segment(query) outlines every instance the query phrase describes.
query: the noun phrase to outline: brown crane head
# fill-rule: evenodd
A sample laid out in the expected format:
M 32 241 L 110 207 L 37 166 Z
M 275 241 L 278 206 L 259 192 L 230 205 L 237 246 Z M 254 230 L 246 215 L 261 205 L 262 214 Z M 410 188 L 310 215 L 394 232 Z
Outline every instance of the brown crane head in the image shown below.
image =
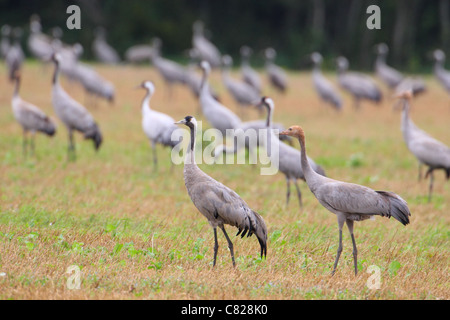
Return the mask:
M 299 126 L 292 126 L 285 130 L 279 133 L 279 135 L 285 135 L 297 138 L 302 141 L 303 141 L 304 144 L 305 138 L 305 134 L 303 129 Z

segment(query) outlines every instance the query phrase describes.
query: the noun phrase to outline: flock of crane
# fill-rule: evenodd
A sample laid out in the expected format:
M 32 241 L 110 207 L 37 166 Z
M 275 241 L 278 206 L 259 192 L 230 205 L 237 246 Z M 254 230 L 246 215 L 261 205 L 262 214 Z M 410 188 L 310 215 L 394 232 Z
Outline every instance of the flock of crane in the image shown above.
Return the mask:
M 353 230 L 353 222 L 368 219 L 376 215 L 394 218 L 404 225 L 408 224 L 411 213 L 405 200 L 395 193 L 386 191 L 376 191 L 360 185 L 338 181 L 327 177 L 324 169 L 306 155 L 305 133 L 301 127 L 293 126 L 287 129 L 281 124 L 271 122 L 276 105 L 271 98 L 262 95 L 262 82 L 258 72 L 251 67 L 249 60 L 252 50 L 245 45 L 241 49 L 243 81 L 232 78 L 229 71 L 233 63 L 231 56 L 221 54 L 214 44 L 204 36 L 203 24 L 198 21 L 193 24 L 192 49 L 188 51 L 192 62 L 186 67 L 163 57 L 161 53 L 162 41 L 156 37 L 150 45 L 137 45 L 126 51 L 125 58 L 134 63 L 149 60 L 159 72 L 171 92 L 172 84 L 181 83 L 188 86 L 199 102 L 202 115 L 211 126 L 226 136 L 226 130 L 256 130 L 267 129 L 267 138 L 255 145 L 246 142 L 245 146 L 252 154 L 257 146 L 277 148 L 279 171 L 285 176 L 287 184 L 286 205 L 289 201 L 291 182 L 295 185 L 300 206 L 302 201 L 298 180 L 304 180 L 313 194 L 322 205 L 337 216 L 339 231 L 339 245 L 333 269 L 334 274 L 342 251 L 342 230 L 345 222 L 351 235 L 353 250 L 355 274 L 357 273 L 357 250 Z M 174 141 L 172 135 L 180 124 L 187 126 L 190 132 L 190 142 L 185 156 L 184 169 L 184 180 L 190 198 L 199 211 L 206 217 L 214 232 L 214 266 L 218 250 L 217 227 L 221 229 L 227 241 L 233 265 L 235 265 L 233 244 L 225 230 L 226 224 L 236 227 L 240 237 L 256 235 L 261 248 L 261 258 L 267 255 L 267 227 L 262 216 L 255 211 L 235 192 L 206 174 L 197 165 L 195 159 L 195 148 L 198 122 L 194 117 L 188 116 L 177 122 L 167 114 L 152 109 L 149 104 L 156 87 L 152 81 L 144 81 L 138 87 L 146 91 L 142 104 L 142 128 L 151 143 L 154 166 L 158 162 L 156 152 L 157 144 L 174 148 L 181 140 Z M 55 29 L 52 38 L 42 32 L 39 18 L 35 15 L 31 17 L 28 44 L 30 52 L 44 63 L 53 63 L 54 69 L 52 80 L 52 102 L 55 114 L 68 130 L 68 159 L 76 160 L 73 131 L 78 131 L 93 141 L 96 149 L 100 148 L 103 138 L 100 128 L 88 110 L 65 91 L 59 81 L 59 73 L 83 85 L 87 93 L 114 101 L 114 85 L 101 77 L 92 67 L 78 61 L 84 49 L 78 44 L 71 46 L 65 44 L 60 40 L 61 32 Z M 402 104 L 402 115 L 401 128 L 406 145 L 419 162 L 419 179 L 422 165 L 428 166 L 426 177 L 430 176 L 429 197 L 431 201 L 434 170 L 443 169 L 448 180 L 450 176 L 450 148 L 415 126 L 409 115 L 410 100 L 415 95 L 426 90 L 424 83 L 420 78 L 406 77 L 385 63 L 388 49 L 384 43 L 376 46 L 377 56 L 375 67 L 376 75 L 390 88 L 396 92 Z M 15 85 L 12 100 L 12 110 L 24 133 L 23 149 L 26 156 L 28 149 L 28 133 L 31 133 L 31 152 L 34 152 L 34 136 L 37 131 L 52 136 L 56 131 L 56 123 L 36 106 L 21 99 L 19 94 L 21 71 L 24 55 L 20 45 L 21 29 L 3 25 L 0 52 L 8 68 L 8 77 Z M 365 74 L 348 71 L 349 63 L 343 56 L 336 59 L 339 85 L 353 96 L 355 109 L 359 109 L 361 100 L 369 100 L 377 103 L 382 100 L 382 94 L 375 81 Z M 313 65 L 312 79 L 320 99 L 337 110 L 342 110 L 342 98 L 334 86 L 321 72 L 322 56 L 316 52 L 310 55 Z M 288 78 L 284 70 L 275 64 L 276 53 L 273 48 L 267 48 L 264 53 L 266 63 L 265 69 L 273 86 L 282 93 L 288 89 Z M 241 115 L 235 113 L 221 102 L 219 96 L 209 84 L 210 70 L 221 68 L 223 84 L 240 107 Z M 120 64 L 120 57 L 106 41 L 104 29 L 98 29 L 92 48 L 101 62 L 112 64 Z M 434 74 L 450 93 L 450 73 L 444 69 L 445 54 L 437 49 L 434 53 L 435 64 Z M 252 106 L 267 114 L 264 120 L 243 121 L 242 116 L 247 106 Z M 223 144 L 216 147 L 213 155 L 217 157 L 224 153 L 237 153 L 240 148 Z M 293 144 L 293 139 L 299 139 L 300 151 Z M 202 72 L 201 77 L 195 72 L 199 67 Z M 279 136 L 274 129 L 280 131 Z M 288 140 L 289 145 L 282 140 Z

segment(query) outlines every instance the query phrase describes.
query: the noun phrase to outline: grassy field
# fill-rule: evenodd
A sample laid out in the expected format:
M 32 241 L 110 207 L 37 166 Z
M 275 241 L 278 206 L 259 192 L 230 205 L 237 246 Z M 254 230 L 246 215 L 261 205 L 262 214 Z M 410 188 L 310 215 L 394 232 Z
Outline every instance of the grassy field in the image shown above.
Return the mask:
M 224 237 L 220 232 L 218 262 L 213 270 L 213 233 L 206 220 L 192 204 L 184 186 L 182 164 L 171 169 L 169 150 L 158 147 L 159 169 L 153 170 L 150 146 L 142 130 L 140 105 L 144 92 L 133 88 L 143 80 L 154 80 L 157 90 L 151 102 L 153 108 L 168 113 L 178 120 L 187 115 L 196 115 L 198 103 L 185 87 L 176 87 L 171 100 L 159 75 L 150 67 L 114 67 L 96 66 L 100 73 L 115 83 L 117 96 L 113 107 L 102 101 L 88 108 L 97 120 L 104 136 L 104 143 L 97 154 L 90 141 L 83 141 L 81 135 L 76 134 L 77 162 L 67 162 L 67 132 L 60 121 L 56 137 L 37 136 L 35 157 L 24 159 L 22 152 L 22 130 L 13 117 L 10 102 L 13 89 L 2 64 L 0 68 L 0 299 L 450 299 L 449 267 L 450 183 L 446 182 L 442 171 L 436 174 L 434 195 L 431 203 L 427 203 L 428 181 L 418 182 L 416 161 L 404 144 L 400 129 L 400 112 L 392 111 L 393 100 L 386 90 L 384 102 L 379 107 L 366 102 L 360 111 L 353 110 L 350 97 L 344 93 L 344 111 L 339 114 L 319 104 L 309 73 L 289 73 L 290 89 L 287 95 L 281 96 L 269 88 L 265 91 L 276 103 L 274 120 L 287 126 L 298 124 L 305 129 L 309 156 L 316 160 L 331 178 L 362 184 L 377 190 L 388 190 L 398 193 L 408 202 L 412 213 L 411 224 L 405 227 L 393 219 L 380 218 L 355 224 L 355 235 L 359 252 L 359 275 L 354 276 L 351 243 L 348 231 L 344 231 L 344 248 L 336 275 L 330 276 L 338 244 L 337 218 L 321 206 L 302 180 L 299 185 L 303 193 L 304 208 L 300 211 L 294 191 L 289 207 L 285 206 L 286 183 L 283 175 L 263 176 L 249 165 L 200 165 L 204 171 L 238 192 L 245 201 L 265 219 L 269 230 L 267 260 L 259 259 L 259 246 L 255 237 L 240 239 L 231 227 L 227 228 L 234 243 L 237 267 L 233 269 Z M 450 146 L 450 100 L 448 95 L 430 75 L 427 79 L 428 91 L 414 101 L 411 116 L 417 125 Z M 23 69 L 21 96 L 54 116 L 51 104 L 51 68 L 29 61 Z M 70 289 L 67 283 L 71 276 L 66 270 L 74 264 L 80 268 L 81 289 Z M 224 89 L 217 72 L 212 79 L 225 104 L 236 110 L 236 106 Z M 81 88 L 62 79 L 62 84 L 71 95 L 83 103 L 86 99 Z M 381 281 L 379 289 L 370 289 L 367 283 L 372 275 L 368 270 L 370 266 L 379 267 Z M 249 111 L 248 119 L 258 117 L 257 112 Z

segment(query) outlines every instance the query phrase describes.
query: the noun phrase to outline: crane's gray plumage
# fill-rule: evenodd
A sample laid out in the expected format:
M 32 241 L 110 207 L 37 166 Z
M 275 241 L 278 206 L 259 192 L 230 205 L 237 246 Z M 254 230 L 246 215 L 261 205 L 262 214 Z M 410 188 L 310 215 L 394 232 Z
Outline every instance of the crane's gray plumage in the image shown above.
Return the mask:
M 90 66 L 84 63 L 78 62 L 73 67 L 72 71 L 72 75 L 75 79 L 81 83 L 85 90 L 88 95 L 100 97 L 106 99 L 110 103 L 114 103 L 115 92 L 115 88 L 112 82 L 108 81 L 103 77 L 95 70 Z
M 266 124 L 266 128 L 268 128 L 268 135 L 266 140 L 261 141 L 267 150 L 272 162 L 274 161 L 278 161 L 279 168 L 278 169 L 285 175 L 287 183 L 286 206 L 289 202 L 290 194 L 290 183 L 293 182 L 296 188 L 300 207 L 302 207 L 302 201 L 301 192 L 297 182 L 298 179 L 305 180 L 303 169 L 300 160 L 300 151 L 284 143 L 280 142 L 279 138 L 274 133 L 272 129 L 272 119 L 274 108 L 274 104 L 273 100 L 267 97 L 263 97 L 260 102 L 268 111 Z M 325 173 L 322 167 L 316 164 L 312 159 L 308 157 L 308 160 L 314 171 L 321 175 L 325 176 Z M 276 159 L 273 157 L 279 157 Z
M 92 44 L 92 49 L 97 59 L 101 62 L 107 64 L 116 64 L 120 63 L 120 57 L 114 48 L 109 45 L 106 40 L 106 30 L 102 27 L 98 27 L 95 31 L 95 36 L 94 40 Z
M 126 61 L 131 63 L 135 63 L 135 64 L 144 62 L 150 60 L 153 53 L 153 49 L 152 45 L 148 44 L 143 44 L 139 45 L 135 45 L 127 49 L 124 55 Z
M 375 63 L 375 73 L 389 88 L 394 89 L 404 78 L 402 74 L 398 71 L 386 64 L 386 58 L 389 51 L 388 46 L 383 43 L 376 45 L 376 49 L 377 57 Z
M 347 59 L 341 56 L 337 58 L 338 80 L 341 87 L 350 93 L 353 97 L 355 104 L 355 108 L 358 109 L 360 100 L 366 99 L 378 103 L 382 101 L 382 95 L 381 91 L 373 80 L 368 76 L 361 73 L 355 72 L 348 72 L 349 63 Z
M 0 45 L 0 57 L 3 59 L 5 59 L 7 53 L 11 45 L 10 39 L 11 31 L 11 27 L 8 25 L 3 25 L 0 30 L 1 34 Z
M 383 43 L 376 45 L 376 49 L 377 57 L 375 63 L 375 73 L 390 89 L 394 90 L 396 94 L 398 94 L 407 90 L 412 89 L 413 94 L 416 95 L 425 91 L 426 87 L 424 82 L 421 78 L 415 77 L 406 77 L 398 71 L 386 64 L 386 58 L 389 50 L 387 45 Z
M 261 95 L 262 89 L 262 81 L 257 71 L 252 68 L 249 61 L 250 57 L 252 53 L 252 49 L 247 46 L 243 46 L 240 48 L 241 60 L 241 68 L 242 78 L 245 82 L 251 86 Z
M 179 141 L 173 140 L 172 137 L 173 132 L 179 129 L 174 123 L 174 119 L 166 114 L 156 111 L 151 109 L 149 103 L 151 98 L 155 91 L 155 85 L 150 81 L 145 81 L 139 86 L 147 91 L 142 103 L 141 109 L 142 111 L 142 127 L 144 132 L 148 138 L 150 140 L 153 152 L 153 161 L 156 168 L 157 163 L 156 146 L 158 144 L 172 148 L 179 143 Z
M 450 178 L 450 148 L 441 142 L 435 139 L 425 132 L 417 127 L 410 118 L 409 113 L 409 101 L 412 97 L 411 91 L 407 91 L 401 95 L 403 106 L 401 124 L 401 128 L 404 140 L 409 150 L 417 159 L 419 163 L 419 179 L 421 179 L 421 166 L 425 164 L 428 168 L 425 178 L 430 176 L 429 193 L 428 201 L 431 201 L 434 178 L 433 171 L 441 169 L 445 171 L 447 180 Z
M 158 71 L 166 83 L 169 89 L 169 97 L 173 96 L 172 95 L 172 86 L 177 83 L 182 84 L 186 83 L 186 72 L 185 68 L 181 65 L 175 62 L 165 58 L 161 57 L 161 47 L 162 43 L 159 38 L 153 38 L 151 60 L 153 65 Z
M 20 75 L 16 73 L 15 76 L 15 87 L 12 99 L 12 108 L 14 116 L 23 129 L 23 150 L 25 157 L 27 153 L 27 136 L 28 132 L 31 132 L 31 151 L 34 155 L 34 137 L 36 132 L 42 132 L 49 136 L 53 136 L 56 131 L 56 125 L 45 113 L 36 106 L 26 101 L 22 100 L 19 95 L 20 79 Z
M 41 29 L 40 18 L 36 15 L 32 15 L 30 19 L 30 34 L 27 41 L 28 48 L 34 57 L 42 61 L 42 62 L 46 62 L 50 60 L 52 55 L 54 51 L 52 44 L 53 38 L 43 33 Z
M 79 103 L 69 96 L 59 83 L 60 62 L 61 58 L 59 54 L 53 54 L 52 59 L 55 65 L 55 70 L 53 75 L 52 98 L 53 107 L 56 114 L 65 125 L 68 131 L 69 139 L 68 156 L 74 160 L 76 159 L 75 146 L 73 139 L 73 131 L 75 130 L 84 134 L 84 138 L 93 140 L 95 149 L 98 150 L 103 140 L 102 135 L 98 126 L 91 114 Z
M 276 51 L 272 48 L 268 48 L 264 50 L 265 64 L 265 68 L 270 82 L 274 88 L 283 93 L 285 93 L 288 87 L 287 75 L 283 69 L 274 63 L 276 56 Z
M 232 260 L 233 267 L 235 264 L 233 245 L 225 230 L 225 223 L 238 228 L 238 232 L 243 238 L 247 233 L 247 237 L 255 234 L 259 242 L 261 250 L 260 254 L 262 259 L 267 253 L 267 227 L 262 217 L 248 206 L 246 202 L 234 191 L 209 176 L 198 167 L 195 161 L 195 145 L 197 126 L 195 118 L 188 116 L 176 123 L 183 124 L 189 127 L 191 139 L 186 155 L 184 166 L 184 180 L 189 195 L 193 203 L 200 212 L 206 217 L 214 232 L 214 237 L 215 241 L 213 266 L 215 266 L 218 249 L 217 232 L 216 230 L 218 226 L 223 232 L 227 240 Z
M 189 62 L 186 68 L 185 77 L 185 83 L 191 91 L 196 98 L 200 98 L 200 93 L 202 81 L 202 77 L 195 71 L 198 69 L 198 62 L 196 62 L 198 58 L 198 54 L 196 49 L 190 49 L 188 52 L 189 58 Z M 208 85 L 208 90 L 210 94 L 215 100 L 219 101 L 219 97 L 216 91 L 212 87 Z
M 258 101 L 259 103 L 260 96 L 257 90 L 246 82 L 241 81 L 234 79 L 230 76 L 230 69 L 232 65 L 232 58 L 228 55 L 224 55 L 222 60 L 223 64 L 222 71 L 222 79 L 224 84 L 228 91 L 241 108 L 247 106 L 254 106 Z
M 213 128 L 215 128 L 221 132 L 224 137 L 226 136 L 226 129 L 233 129 L 238 127 L 241 121 L 239 117 L 229 109 L 216 100 L 211 94 L 209 90 L 208 78 L 211 70 L 208 62 L 203 60 L 200 64 L 200 68 L 202 69 L 203 73 L 200 95 L 200 103 L 203 114 Z
M 352 238 L 353 248 L 354 267 L 355 275 L 357 274 L 357 251 L 356 244 L 353 232 L 353 221 L 360 221 L 368 219 L 372 216 L 378 215 L 390 218 L 391 216 L 404 225 L 409 224 L 410 211 L 405 200 L 396 194 L 388 191 L 375 191 L 367 187 L 351 183 L 343 182 L 326 177 L 316 173 L 310 165 L 307 156 L 305 146 L 305 137 L 303 129 L 297 126 L 293 126 L 279 134 L 283 135 L 287 135 L 298 138 L 301 146 L 301 161 L 306 183 L 313 194 L 322 205 L 337 216 L 339 231 L 339 245 L 336 258 L 333 269 L 334 275 L 342 249 L 342 229 L 345 221 L 347 225 Z
M 328 79 L 325 78 L 322 73 L 320 68 L 323 59 L 321 54 L 317 52 L 311 53 L 311 59 L 314 65 L 312 75 L 315 88 L 320 98 L 320 99 L 334 107 L 337 111 L 342 109 L 342 99 L 340 95 Z
M 14 81 L 15 74 L 19 72 L 22 66 L 25 56 L 21 47 L 20 43 L 20 39 L 22 35 L 22 29 L 17 27 L 12 30 L 13 44 L 9 48 L 6 54 L 5 59 L 6 64 L 8 69 L 8 75 L 10 82 Z
M 234 140 L 234 144 L 230 146 L 222 144 L 215 147 L 214 152 L 214 157 L 216 158 L 223 154 L 234 154 L 238 152 L 245 147 L 251 153 L 252 157 L 256 155 L 254 148 L 260 146 L 260 130 L 267 130 L 267 120 L 256 120 L 241 122 L 238 128 L 235 128 L 235 130 L 241 129 L 244 135 L 244 139 L 243 144 L 239 144 L 237 139 Z M 272 130 L 278 130 L 278 132 L 282 131 L 286 128 L 280 123 L 273 123 L 271 127 Z M 280 136 L 279 139 L 282 140 L 286 140 L 290 142 L 290 137 Z M 255 138 L 252 142 L 252 134 L 255 133 Z
M 204 60 L 208 62 L 212 68 L 219 68 L 221 65 L 221 56 L 220 52 L 214 44 L 204 36 L 204 24 L 200 21 L 196 21 L 193 25 L 192 47 L 197 50 L 198 55 L 200 60 Z
M 441 50 L 438 49 L 433 52 L 433 57 L 435 61 L 433 71 L 436 78 L 438 80 L 448 93 L 450 93 L 450 71 L 449 71 L 444 68 L 445 60 L 445 53 Z

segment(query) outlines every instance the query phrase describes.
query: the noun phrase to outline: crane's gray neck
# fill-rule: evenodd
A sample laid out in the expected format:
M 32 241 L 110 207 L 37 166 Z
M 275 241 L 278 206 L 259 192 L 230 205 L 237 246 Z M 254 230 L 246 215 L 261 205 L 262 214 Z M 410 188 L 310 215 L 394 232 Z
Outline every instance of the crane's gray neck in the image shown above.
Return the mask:
M 147 92 L 142 102 L 142 113 L 145 114 L 149 109 L 150 111 L 150 106 L 149 102 L 152 94 L 150 90 L 148 89 L 147 88 Z
M 444 68 L 444 61 L 442 60 L 436 60 L 434 66 L 434 70 L 439 72 L 440 70 L 441 72 Z
M 403 102 L 402 114 L 401 123 L 401 127 L 402 133 L 404 137 L 404 139 L 407 143 L 409 136 L 410 125 L 409 112 L 409 105 L 407 100 L 405 98 Z
M 200 92 L 201 94 L 207 91 L 208 82 L 207 84 L 208 77 L 208 74 L 206 70 L 203 70 L 203 72 L 200 88 Z
M 387 54 L 385 53 L 379 53 L 377 56 L 376 60 L 376 64 L 378 65 L 381 64 L 385 64 L 386 62 L 386 58 Z
M 59 67 L 60 69 L 59 62 L 57 61 L 55 61 L 55 67 L 52 81 L 54 85 L 55 84 L 59 83 L 58 82 L 59 74 Z
M 314 73 L 320 73 L 321 71 L 321 64 L 319 63 L 314 63 L 313 70 Z
M 16 76 L 14 90 L 13 97 L 17 97 L 19 95 L 20 81 L 20 77 L 18 76 Z
M 305 139 L 304 137 L 299 137 L 298 139 L 300 143 L 301 151 L 301 162 L 302 168 L 305 178 L 306 182 L 310 179 L 315 175 L 316 175 L 315 171 L 311 168 L 310 164 L 307 158 L 306 152 Z
M 230 81 L 230 66 L 227 66 L 227 65 L 222 68 L 222 78 L 224 82 Z

